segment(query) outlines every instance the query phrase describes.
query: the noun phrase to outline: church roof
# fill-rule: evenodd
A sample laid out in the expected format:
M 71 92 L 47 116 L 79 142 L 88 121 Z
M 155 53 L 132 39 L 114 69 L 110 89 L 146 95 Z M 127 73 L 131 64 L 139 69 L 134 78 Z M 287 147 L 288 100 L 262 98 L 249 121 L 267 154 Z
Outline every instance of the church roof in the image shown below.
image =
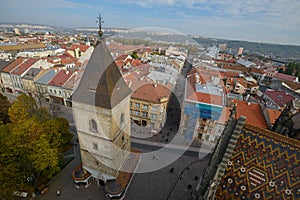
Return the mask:
M 108 49 L 104 41 L 99 41 L 95 47 L 88 64 L 82 77 L 77 89 L 75 91 L 73 97 L 73 101 L 93 105 L 104 108 L 111 109 L 119 103 L 126 97 L 131 94 L 131 92 L 124 80 Z
M 249 125 L 244 126 L 244 127 L 239 135 L 231 157 L 226 166 L 225 172 L 217 188 L 215 199 L 299 199 L 300 197 L 299 187 L 300 183 L 300 142 L 296 140 L 286 137 L 270 131 Z

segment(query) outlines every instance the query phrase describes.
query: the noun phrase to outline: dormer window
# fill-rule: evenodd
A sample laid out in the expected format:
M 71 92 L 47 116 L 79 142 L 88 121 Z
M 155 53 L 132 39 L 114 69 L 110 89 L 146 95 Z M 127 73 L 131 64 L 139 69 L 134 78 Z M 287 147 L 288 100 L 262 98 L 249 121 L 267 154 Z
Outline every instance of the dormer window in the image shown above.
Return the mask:
M 92 120 L 89 120 L 89 123 L 90 131 L 97 133 L 98 132 L 97 128 L 97 124 L 95 120 L 94 119 L 90 119 Z

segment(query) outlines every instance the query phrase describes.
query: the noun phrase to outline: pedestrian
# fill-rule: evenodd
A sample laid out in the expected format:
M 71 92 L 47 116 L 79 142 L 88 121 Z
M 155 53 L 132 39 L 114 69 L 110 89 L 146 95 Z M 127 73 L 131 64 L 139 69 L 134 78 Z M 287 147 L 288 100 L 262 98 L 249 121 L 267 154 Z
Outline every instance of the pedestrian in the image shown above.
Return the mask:
M 60 196 L 61 192 L 58 188 L 57 192 L 57 196 Z

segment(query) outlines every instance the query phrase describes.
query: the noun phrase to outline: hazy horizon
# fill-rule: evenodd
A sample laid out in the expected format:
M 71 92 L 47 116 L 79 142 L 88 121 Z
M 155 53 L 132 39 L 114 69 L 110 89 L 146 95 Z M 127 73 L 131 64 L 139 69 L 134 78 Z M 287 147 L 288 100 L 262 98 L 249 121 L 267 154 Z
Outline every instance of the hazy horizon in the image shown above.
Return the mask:
M 115 28 L 126 28 L 130 29 L 144 27 L 159 27 L 174 30 L 189 35 L 198 35 L 203 37 L 255 42 L 264 43 L 295 45 L 300 46 L 300 40 L 299 36 L 300 30 L 300 12 L 298 12 L 300 6 L 300 2 L 296 0 L 290 0 L 286 1 L 278 0 L 251 1 L 237 2 L 232 0 L 220 1 L 214 0 L 210 1 L 206 0 L 187 0 L 185 1 L 173 0 L 162 1 L 158 0 L 120 0 L 116 1 L 102 0 L 88 0 L 83 2 L 78 0 L 54 0 L 50 2 L 45 0 L 26 0 L 22 1 L 14 0 L 0 0 L 1 5 L 0 12 L 0 18 L 3 23 L 27 23 L 70 28 L 93 27 L 97 28 L 96 19 L 100 12 L 104 19 L 104 27 Z

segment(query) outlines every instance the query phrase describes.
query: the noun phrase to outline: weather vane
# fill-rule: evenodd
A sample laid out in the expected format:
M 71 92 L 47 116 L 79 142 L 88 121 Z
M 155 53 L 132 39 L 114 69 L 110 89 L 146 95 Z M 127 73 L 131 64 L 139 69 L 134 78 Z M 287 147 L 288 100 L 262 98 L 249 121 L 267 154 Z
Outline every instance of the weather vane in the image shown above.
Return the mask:
M 100 38 L 101 39 L 102 39 L 103 33 L 102 29 L 102 25 L 104 22 L 102 16 L 101 18 L 101 14 L 100 13 L 96 21 L 97 22 L 99 27 L 98 34 Z

